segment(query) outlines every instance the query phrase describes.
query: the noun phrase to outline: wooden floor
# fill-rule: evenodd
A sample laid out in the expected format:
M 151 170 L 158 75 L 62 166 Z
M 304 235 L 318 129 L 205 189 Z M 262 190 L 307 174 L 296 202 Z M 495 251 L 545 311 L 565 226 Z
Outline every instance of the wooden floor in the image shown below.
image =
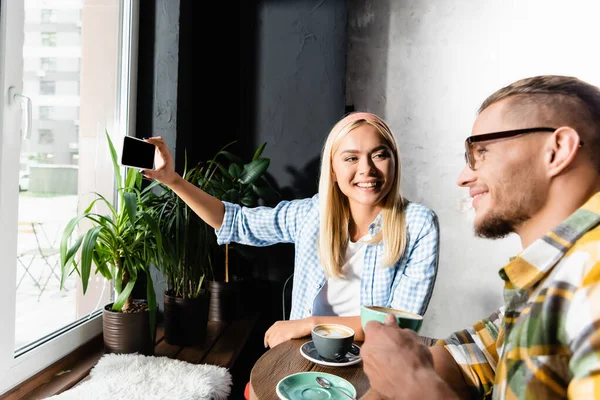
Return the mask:
M 155 356 L 164 356 L 185 361 L 196 364 L 209 364 L 232 368 L 257 324 L 258 318 L 257 313 L 231 322 L 209 322 L 206 339 L 201 345 L 186 347 L 171 345 L 164 341 L 164 330 L 159 326 L 157 333 L 157 344 L 155 350 Z M 0 397 L 0 400 L 31 400 L 43 399 L 67 390 L 89 378 L 89 372 L 104 353 L 102 337 L 100 336 L 93 340 L 25 382 Z

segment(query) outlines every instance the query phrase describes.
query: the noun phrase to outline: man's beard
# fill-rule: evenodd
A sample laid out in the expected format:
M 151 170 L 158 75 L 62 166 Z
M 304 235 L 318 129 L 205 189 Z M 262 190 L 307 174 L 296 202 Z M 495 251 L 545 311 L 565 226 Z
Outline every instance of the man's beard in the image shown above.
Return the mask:
M 524 209 L 513 208 L 514 212 L 499 214 L 493 214 L 489 216 L 479 224 L 474 226 L 475 235 L 482 238 L 495 239 L 503 238 L 515 232 L 516 227 L 530 218 Z

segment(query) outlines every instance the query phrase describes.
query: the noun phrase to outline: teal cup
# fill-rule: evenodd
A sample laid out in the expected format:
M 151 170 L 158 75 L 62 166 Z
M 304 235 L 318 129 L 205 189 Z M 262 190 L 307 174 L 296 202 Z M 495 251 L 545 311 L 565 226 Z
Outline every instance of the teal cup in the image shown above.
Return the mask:
M 353 329 L 344 325 L 336 324 L 319 324 L 314 326 L 311 332 L 311 336 L 316 350 L 321 358 L 328 361 L 337 361 L 345 357 L 352 347 L 355 333 Z
M 373 320 L 383 323 L 387 314 L 391 314 L 395 316 L 397 322 L 399 327 L 409 329 L 419 333 L 424 318 L 420 315 L 400 310 L 385 307 L 375 306 L 361 306 L 361 323 L 364 331 L 366 323 Z

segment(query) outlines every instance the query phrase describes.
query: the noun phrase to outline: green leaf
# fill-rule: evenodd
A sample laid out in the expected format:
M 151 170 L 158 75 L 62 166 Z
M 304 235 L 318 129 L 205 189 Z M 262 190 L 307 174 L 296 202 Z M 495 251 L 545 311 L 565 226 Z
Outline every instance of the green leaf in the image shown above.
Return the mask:
M 114 172 L 116 180 L 117 189 L 119 192 L 122 188 L 121 168 L 120 167 L 117 160 L 117 156 L 113 143 L 107 130 L 105 130 L 105 134 L 109 145 L 109 148 L 113 165 Z
M 221 183 L 223 190 L 227 191 L 233 188 L 233 184 L 230 178 L 223 177 Z
M 62 252 L 61 255 L 61 275 L 60 290 L 63 290 L 65 281 L 67 277 L 73 272 L 67 268 L 74 263 L 74 259 L 81 244 L 83 240 L 83 236 L 80 236 L 75 243 L 66 253 L 64 263 L 62 260 Z
M 91 214 L 86 213 L 75 217 L 70 220 L 63 232 L 60 245 L 60 259 L 61 267 L 63 270 L 63 275 L 64 273 L 65 267 L 69 265 L 69 259 L 67 256 L 67 248 L 69 240 L 78 224 L 81 219 L 87 218 Z M 76 251 L 80 243 L 79 241 L 76 245 L 75 251 Z
M 122 280 L 123 276 L 122 271 L 121 272 L 118 268 L 114 268 L 117 270 L 112 272 L 115 277 L 115 290 L 117 294 L 123 293 L 122 292 Z
M 229 167 L 228 171 L 230 175 L 233 179 L 235 179 L 239 178 L 242 173 L 243 169 L 240 165 L 236 164 L 231 164 Z
M 100 232 L 104 228 L 101 226 L 97 226 L 87 231 L 83 242 L 80 267 L 81 269 L 81 273 L 82 289 L 84 294 L 86 293 L 89 281 L 91 270 L 91 264 L 93 257 L 93 252 L 96 245 L 96 240 Z
M 241 200 L 241 205 L 248 207 L 255 207 L 257 204 L 257 200 L 256 196 L 250 195 L 245 195 Z
M 109 209 L 114 219 L 116 220 L 118 215 L 117 212 L 116 208 L 103 196 L 98 193 L 93 192 L 98 198 L 92 201 L 88 206 L 84 212 L 85 214 L 90 213 L 92 209 L 98 201 L 102 201 Z
M 260 158 L 250 163 L 245 165 L 243 172 L 239 179 L 239 182 L 245 185 L 252 184 L 265 173 L 269 166 L 271 160 L 264 158 Z
M 243 165 L 244 163 L 242 159 L 236 155 L 224 150 L 222 150 L 217 154 L 220 154 L 224 156 L 231 162 L 235 164 Z
M 231 189 L 226 192 L 228 198 L 231 203 L 238 204 L 240 203 L 240 195 L 238 191 L 234 189 Z
M 128 283 L 124 289 L 118 296 L 113 305 L 112 310 L 115 311 L 121 311 L 123 306 L 131 294 L 135 285 L 136 280 L 135 279 L 131 279 Z
M 146 187 L 142 190 L 141 194 L 143 195 L 150 194 L 147 192 L 152 192 L 153 189 L 158 186 L 163 187 L 163 190 L 167 190 L 167 188 L 162 184 L 158 181 L 154 180 L 156 181 L 153 181 Z M 154 193 L 153 196 L 151 197 L 155 197 Z M 141 178 L 141 173 L 140 176 Z
M 230 175 L 230 174 L 227 168 L 226 168 L 222 165 L 219 163 L 215 163 L 215 166 L 220 170 L 223 175 L 223 177 L 230 181 L 234 178 Z
M 267 143 L 268 142 L 264 142 L 263 144 L 259 146 L 259 147 L 256 151 L 252 159 L 252 161 L 258 160 L 264 149 Z
M 101 274 L 104 278 L 108 280 L 112 280 L 113 276 L 110 269 L 105 262 L 104 262 L 99 257 L 97 252 L 93 252 L 93 261 L 97 268 L 97 272 Z
M 125 184 L 124 188 L 137 187 L 137 177 L 139 176 L 141 182 L 141 174 L 136 170 L 132 168 L 127 168 L 126 171 L 127 169 Z
M 152 278 L 149 270 L 146 270 L 147 282 L 147 289 L 146 287 L 148 307 L 150 313 L 149 317 L 150 327 L 151 342 L 154 343 L 155 339 L 156 316 L 157 306 L 156 297 L 153 284 Z
M 124 202 L 127 214 L 128 214 L 130 223 L 133 225 L 134 224 L 136 220 L 137 206 L 137 196 L 135 193 L 125 192 L 123 195 Z
M 158 248 L 162 250 L 162 236 L 159 225 L 158 221 L 157 221 L 151 216 L 147 214 L 143 214 L 142 216 L 149 228 L 157 243 Z

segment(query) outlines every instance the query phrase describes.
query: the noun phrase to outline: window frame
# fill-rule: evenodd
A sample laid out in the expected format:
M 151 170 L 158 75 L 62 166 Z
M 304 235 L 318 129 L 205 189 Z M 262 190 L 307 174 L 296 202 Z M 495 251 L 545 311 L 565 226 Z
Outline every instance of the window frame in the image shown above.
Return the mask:
M 97 311 L 48 336 L 43 343 L 14 351 L 15 333 L 16 268 L 0 268 L 0 302 L 5 310 L 0 309 L 0 356 L 0 396 L 73 351 L 78 347 L 99 335 L 102 331 L 101 310 Z M 17 242 L 18 173 L 21 138 L 13 133 L 20 131 L 21 116 L 15 105 L 0 103 L 0 121 L 4 121 L 0 130 L 0 178 L 3 183 L 0 189 L 0 226 L 14 226 L 14 229 L 0 229 L 0 251 L 5 255 L 4 259 L 16 260 Z M 119 40 L 120 52 L 119 58 L 117 96 L 111 125 L 120 134 L 126 134 L 135 124 L 135 97 L 136 83 L 139 0 L 119 0 L 120 8 L 119 14 L 120 26 Z M 0 4 L 0 70 L 7 72 L 0 75 L 0 91 L 7 94 L 9 86 L 16 86 L 17 91 L 22 91 L 22 83 L 23 59 L 13 55 L 21 53 L 24 41 L 24 8 L 22 0 L 3 0 Z

